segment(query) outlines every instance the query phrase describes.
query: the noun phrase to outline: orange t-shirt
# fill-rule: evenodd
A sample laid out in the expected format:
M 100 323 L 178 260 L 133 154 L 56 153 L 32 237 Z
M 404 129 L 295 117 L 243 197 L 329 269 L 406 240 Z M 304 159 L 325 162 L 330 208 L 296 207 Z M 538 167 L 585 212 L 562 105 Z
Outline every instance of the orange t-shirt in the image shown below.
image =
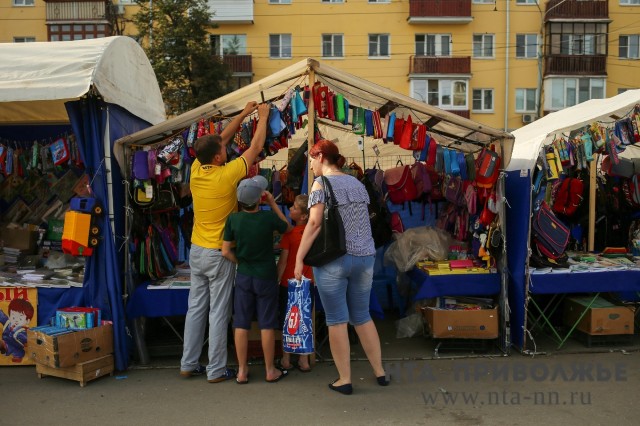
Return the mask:
M 296 225 L 291 231 L 284 234 L 281 239 L 280 246 L 282 250 L 288 250 L 287 262 L 280 283 L 281 286 L 288 287 L 288 282 L 287 280 L 294 277 L 295 262 L 297 254 L 301 241 L 304 230 L 306 225 Z M 305 265 L 303 272 L 303 276 L 313 280 L 313 276 L 312 267 Z

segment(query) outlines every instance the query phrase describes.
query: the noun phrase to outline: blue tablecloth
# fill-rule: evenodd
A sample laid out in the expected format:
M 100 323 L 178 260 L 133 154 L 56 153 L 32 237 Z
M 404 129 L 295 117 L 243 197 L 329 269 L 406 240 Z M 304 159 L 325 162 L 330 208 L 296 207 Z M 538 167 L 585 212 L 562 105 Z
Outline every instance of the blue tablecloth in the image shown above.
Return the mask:
M 538 294 L 577 293 L 602 292 L 636 292 L 640 291 L 640 271 L 632 270 L 624 270 L 620 271 L 612 271 L 577 273 L 560 273 L 532 274 L 529 289 L 529 293 Z
M 418 291 L 414 298 L 416 301 L 421 299 L 445 296 L 483 296 L 496 295 L 500 293 L 501 286 L 500 273 L 471 274 L 431 275 L 420 269 L 414 268 L 406 273 L 412 281 L 418 285 Z
M 70 288 L 38 288 L 38 306 L 37 310 L 38 314 L 38 326 L 49 324 L 51 318 L 55 316 L 57 309 L 65 307 L 78 306 L 84 306 L 84 301 L 83 288 L 72 287 Z
M 188 308 L 188 297 L 189 291 L 186 289 L 165 289 L 149 290 L 146 284 L 140 284 L 131 295 L 127 305 L 126 314 L 129 319 L 140 317 L 157 317 L 181 315 L 185 315 Z M 370 311 L 372 315 L 378 318 L 384 318 L 384 313 L 374 293 L 372 291 L 370 302 Z M 322 310 L 322 305 L 316 292 L 316 310 Z
M 188 308 L 188 301 L 189 289 L 163 289 L 149 290 L 147 284 L 144 283 L 137 286 L 133 294 L 131 294 L 126 309 L 126 314 L 129 319 L 140 317 L 156 317 L 185 315 Z

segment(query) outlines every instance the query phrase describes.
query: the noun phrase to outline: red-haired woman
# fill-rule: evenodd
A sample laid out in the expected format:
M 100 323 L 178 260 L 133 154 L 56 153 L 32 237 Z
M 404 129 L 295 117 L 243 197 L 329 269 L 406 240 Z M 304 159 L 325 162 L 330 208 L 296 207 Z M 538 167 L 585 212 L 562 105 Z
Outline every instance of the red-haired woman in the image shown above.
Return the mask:
M 320 176 L 327 178 L 331 185 L 344 226 L 347 253 L 339 258 L 323 266 L 313 268 L 314 277 L 325 312 L 328 327 L 331 352 L 340 377 L 329 385 L 330 389 L 346 395 L 352 394 L 352 386 L 350 362 L 350 349 L 347 324 L 351 323 L 355 328 L 363 348 L 371 365 L 378 384 L 386 387 L 389 383 L 382 365 L 380 341 L 377 330 L 369 313 L 369 304 L 372 285 L 375 250 L 370 224 L 368 210 L 369 198 L 364 185 L 351 175 L 345 174 L 340 171 L 346 160 L 332 141 L 320 140 L 309 151 L 312 171 L 316 177 L 309 196 L 309 219 L 298 250 L 294 274 L 297 279 L 301 278 L 304 265 L 303 260 L 320 230 L 325 202 L 325 194 Z

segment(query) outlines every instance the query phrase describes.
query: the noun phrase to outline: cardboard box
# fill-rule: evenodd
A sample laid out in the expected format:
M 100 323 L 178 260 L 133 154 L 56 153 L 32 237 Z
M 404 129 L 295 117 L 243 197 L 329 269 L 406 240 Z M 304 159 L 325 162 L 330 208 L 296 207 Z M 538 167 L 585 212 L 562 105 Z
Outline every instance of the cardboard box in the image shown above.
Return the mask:
M 98 358 L 92 360 L 77 364 L 71 367 L 54 368 L 43 364 L 36 364 L 36 371 L 39 378 L 46 376 L 53 376 L 78 381 L 81 387 L 84 387 L 86 383 L 90 381 L 106 375 L 111 375 L 114 370 L 114 360 L 113 355 L 109 355 Z
M 2 240 L 5 247 L 9 247 L 19 249 L 24 254 L 35 254 L 37 251 L 37 240 L 40 232 L 21 228 L 2 228 L 0 231 L 0 240 Z
M 493 339 L 497 338 L 499 333 L 498 322 L 498 313 L 497 308 L 476 310 L 464 310 L 442 309 L 431 307 L 422 308 L 423 314 L 429 325 L 432 337 L 437 338 L 487 339 Z
M 264 358 L 261 342 L 261 331 L 258 327 L 257 321 L 252 321 L 252 327 L 249 331 L 248 354 L 248 358 Z M 282 330 L 275 330 L 275 357 L 278 358 L 282 356 Z
M 634 312 L 633 308 L 626 306 L 618 306 L 602 298 L 598 297 L 580 321 L 576 328 L 581 331 L 591 335 L 609 335 L 634 334 Z M 564 308 L 564 323 L 568 326 L 573 326 L 588 305 L 592 298 L 588 296 L 582 297 L 570 297 L 565 299 Z
M 54 368 L 68 367 L 108 355 L 113 352 L 113 335 L 112 324 L 55 336 L 50 336 L 38 331 L 28 330 L 28 339 L 27 354 L 38 364 L 43 364 Z

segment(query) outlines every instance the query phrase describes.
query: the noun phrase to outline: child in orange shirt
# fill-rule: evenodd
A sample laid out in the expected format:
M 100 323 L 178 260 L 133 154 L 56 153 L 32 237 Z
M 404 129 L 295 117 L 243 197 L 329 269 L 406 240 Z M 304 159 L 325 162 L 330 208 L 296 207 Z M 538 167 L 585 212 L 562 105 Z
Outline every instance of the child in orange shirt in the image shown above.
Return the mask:
M 289 232 L 285 233 L 282 237 L 280 245 L 281 251 L 277 266 L 280 295 L 280 325 L 283 326 L 286 314 L 288 298 L 288 279 L 293 278 L 297 252 L 299 247 L 303 232 L 309 218 L 308 203 L 308 195 L 297 195 L 290 209 L 290 217 L 296 226 Z M 310 372 L 309 355 L 300 355 L 298 360 L 297 369 L 304 373 Z M 281 367 L 285 369 L 292 368 L 289 353 L 283 352 L 281 363 Z M 304 266 L 303 275 L 313 281 L 313 274 L 311 266 Z

